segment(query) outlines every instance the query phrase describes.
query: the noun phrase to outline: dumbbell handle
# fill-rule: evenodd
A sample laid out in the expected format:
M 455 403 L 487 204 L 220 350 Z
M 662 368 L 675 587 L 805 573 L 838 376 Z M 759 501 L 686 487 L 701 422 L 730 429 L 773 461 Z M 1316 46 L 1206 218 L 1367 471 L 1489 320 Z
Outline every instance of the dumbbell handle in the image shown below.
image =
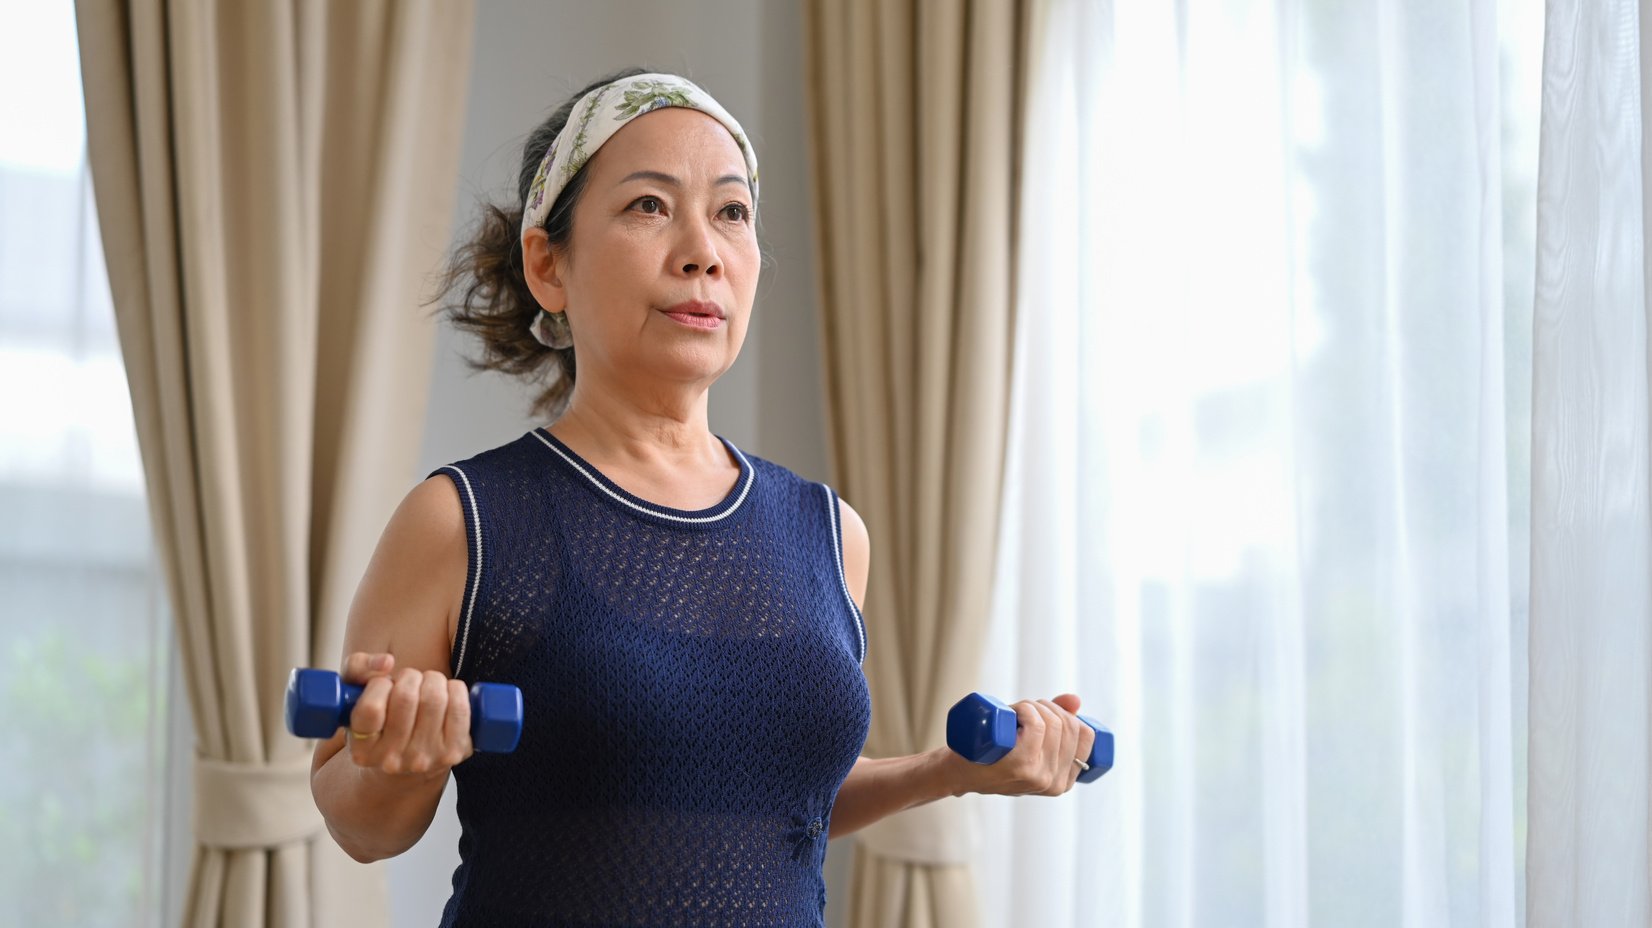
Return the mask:
M 947 722 L 947 743 L 952 750 L 969 760 L 985 765 L 994 763 L 1015 747 L 1018 724 L 1015 710 L 993 697 L 976 692 L 959 701 L 949 712 Z M 1114 737 L 1109 730 L 1087 716 L 1079 715 L 1078 719 L 1095 732 L 1095 737 L 1087 763 L 1089 768 L 1078 775 L 1078 782 L 1087 783 L 1098 779 L 1112 768 L 1114 755 Z
M 340 728 L 349 726 L 353 709 L 363 690 L 359 685 L 344 683 L 335 671 L 298 667 L 290 674 L 285 699 L 286 728 L 294 735 L 307 738 L 329 738 Z M 479 752 L 506 753 L 514 750 L 520 738 L 523 721 L 523 703 L 520 689 L 510 684 L 476 683 L 469 689 L 472 746 Z

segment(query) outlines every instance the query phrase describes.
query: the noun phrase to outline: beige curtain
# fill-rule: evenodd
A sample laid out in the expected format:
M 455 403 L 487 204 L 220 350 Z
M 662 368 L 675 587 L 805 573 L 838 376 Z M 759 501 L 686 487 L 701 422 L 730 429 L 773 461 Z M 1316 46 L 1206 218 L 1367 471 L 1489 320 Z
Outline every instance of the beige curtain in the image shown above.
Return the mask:
M 196 729 L 194 858 L 185 922 L 190 925 L 384 924 L 388 910 L 382 872 L 351 863 L 327 835 L 307 789 L 308 744 L 286 734 L 280 709 L 285 676 L 293 665 L 336 663 L 347 605 L 381 527 L 413 478 L 424 410 L 433 329 L 419 299 L 448 239 L 474 13 L 469 0 L 236 0 L 80 0 L 77 4 L 91 164 L 120 338 Z
M 874 704 L 868 756 L 906 755 L 943 744 L 946 709 L 974 686 L 986 630 L 1007 420 L 1016 189 L 1015 165 L 1023 74 L 1024 4 L 1015 2 L 811 0 L 808 12 L 809 94 L 812 118 L 829 415 L 835 481 L 871 531 L 873 560 L 865 609 L 869 646 L 866 668 Z M 858 833 L 852 872 L 851 926 L 967 926 L 976 922 L 974 888 L 967 864 L 972 831 L 965 804 L 945 800 L 885 820 Z

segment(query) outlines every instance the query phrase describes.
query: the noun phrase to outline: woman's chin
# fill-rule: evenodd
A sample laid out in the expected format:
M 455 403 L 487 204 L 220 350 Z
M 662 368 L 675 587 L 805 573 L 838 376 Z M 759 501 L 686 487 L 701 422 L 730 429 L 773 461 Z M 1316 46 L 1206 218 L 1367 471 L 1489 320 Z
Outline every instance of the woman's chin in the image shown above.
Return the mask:
M 710 345 L 677 345 L 656 353 L 641 364 L 649 376 L 660 380 L 687 385 L 696 384 L 708 384 L 714 381 L 731 367 L 735 358 L 722 343 L 714 347 Z
M 646 365 L 656 375 L 686 382 L 701 381 L 715 378 L 732 366 L 739 352 L 740 343 L 731 341 L 727 329 L 703 333 L 681 330 L 672 337 L 653 339 L 644 352 L 648 357 Z

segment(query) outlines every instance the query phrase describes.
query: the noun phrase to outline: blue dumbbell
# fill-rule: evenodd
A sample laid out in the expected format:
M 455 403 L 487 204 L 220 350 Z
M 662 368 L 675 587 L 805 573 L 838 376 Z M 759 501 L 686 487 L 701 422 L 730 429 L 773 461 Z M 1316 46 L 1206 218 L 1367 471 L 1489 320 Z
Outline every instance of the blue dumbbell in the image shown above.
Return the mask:
M 977 692 L 965 697 L 952 707 L 947 717 L 947 744 L 953 751 L 976 763 L 987 765 L 995 763 L 1015 747 L 1018 726 L 1017 715 L 1012 708 L 997 699 Z M 1088 761 L 1089 769 L 1080 773 L 1076 781 L 1086 783 L 1098 779 L 1112 768 L 1114 757 L 1114 736 L 1109 730 L 1087 716 L 1079 715 L 1079 720 L 1095 731 L 1095 740 Z
M 329 738 L 340 728 L 349 726 L 351 712 L 362 692 L 362 686 L 343 683 L 338 673 L 329 670 L 297 668 L 290 675 L 285 698 L 286 726 L 293 735 L 306 738 Z M 514 684 L 476 683 L 470 689 L 471 733 L 474 749 L 479 752 L 508 753 L 515 749 L 521 736 L 523 721 L 523 702 L 520 690 Z

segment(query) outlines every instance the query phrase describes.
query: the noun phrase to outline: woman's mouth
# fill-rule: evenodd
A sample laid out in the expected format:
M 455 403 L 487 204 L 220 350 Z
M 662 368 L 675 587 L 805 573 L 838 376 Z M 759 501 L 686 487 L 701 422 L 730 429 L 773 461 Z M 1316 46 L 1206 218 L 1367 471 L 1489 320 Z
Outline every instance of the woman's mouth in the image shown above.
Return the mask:
M 668 317 L 685 326 L 701 330 L 712 330 L 721 326 L 725 320 L 722 308 L 715 303 L 696 301 L 689 301 L 660 310 Z

